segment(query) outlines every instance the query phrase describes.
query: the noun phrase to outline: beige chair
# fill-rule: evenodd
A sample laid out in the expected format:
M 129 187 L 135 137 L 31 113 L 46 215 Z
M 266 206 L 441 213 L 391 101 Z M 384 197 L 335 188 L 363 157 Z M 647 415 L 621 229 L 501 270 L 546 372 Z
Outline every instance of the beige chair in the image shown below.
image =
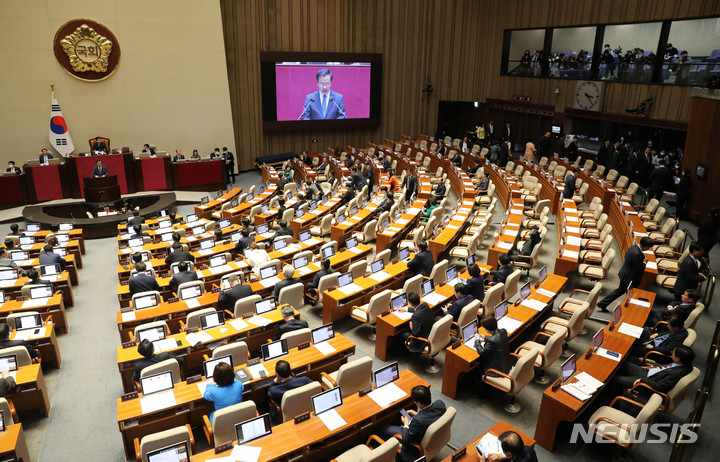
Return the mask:
M 604 165 L 601 165 L 597 166 L 595 173 L 597 177 L 602 178 L 605 173 L 606 168 Z
M 298 310 L 304 306 L 304 284 L 300 282 L 282 288 L 279 292 L 278 299 L 278 306 L 287 304 Z
M 387 266 L 391 263 L 391 261 L 392 249 L 386 249 L 379 252 L 376 251 L 376 253 L 374 257 L 374 261 L 376 261 L 380 259 L 382 259 L 386 267 Z
M 436 288 L 445 283 L 447 280 L 446 272 L 448 268 L 448 260 L 444 259 L 435 264 L 432 269 L 431 273 L 428 278 L 433 280 Z
M 518 283 L 523 272 L 519 269 L 514 271 L 508 276 L 505 282 L 504 293 L 504 299 L 509 300 L 513 298 L 518 292 Z
M 42 313 L 35 311 L 19 311 L 21 312 L 10 313 L 7 317 L 5 323 L 12 329 L 16 329 L 16 319 L 24 317 L 31 316 L 39 315 Z
M 354 280 L 363 277 L 367 268 L 367 260 L 361 260 L 356 262 L 349 265 L 348 270 L 351 274 Z
M 545 332 L 537 332 L 532 341 L 526 341 L 514 352 L 519 355 L 521 351 L 528 350 L 535 348 L 540 352 L 535 362 L 535 368 L 540 372 L 535 379 L 536 383 L 544 385 L 550 381 L 545 375 L 545 371 L 554 364 L 557 359 L 562 355 L 563 349 L 563 341 L 567 333 L 567 329 L 558 329 L 555 333 L 551 335 Z M 544 337 L 545 344 L 538 342 Z
M 615 250 L 611 248 L 606 253 L 600 262 L 599 260 L 600 265 L 590 264 L 590 262 L 595 263 L 599 261 L 589 258 L 578 265 L 578 273 L 582 276 L 587 277 L 591 280 L 596 280 L 605 279 L 607 276 L 611 265 L 615 257 Z
M 609 250 L 611 245 L 613 241 L 613 237 L 608 234 L 603 240 L 600 249 L 596 250 L 587 249 L 579 251 L 579 261 L 583 262 L 588 259 L 597 260 L 601 261 L 606 252 Z
M 505 284 L 503 283 L 499 283 L 493 285 L 486 289 L 486 290 L 483 302 L 484 307 L 481 313 L 483 317 L 494 316 L 494 309 L 499 303 L 503 301 Z
M 281 340 L 286 340 L 288 349 L 296 348 L 300 344 L 312 341 L 311 330 L 308 328 L 303 328 L 281 334 Z
M 179 320 L 183 331 L 188 331 L 192 329 L 201 329 L 201 317 L 208 314 L 216 313 L 217 311 L 214 307 L 210 307 L 188 313 L 185 321 Z M 221 317 L 224 315 L 220 312 Z
M 323 237 L 331 233 L 332 222 L 333 216 L 327 213 L 321 220 L 319 226 L 311 226 L 310 229 L 312 235 L 317 236 Z
M 0 349 L 0 356 L 12 355 L 16 355 L 17 366 L 19 367 L 31 365 L 33 361 L 29 353 L 27 348 L 21 345 L 20 346 L 16 346 Z
M 695 329 L 696 324 L 705 308 L 705 304 L 698 302 L 695 309 L 690 313 L 685 321 L 684 325 L 686 329 Z
M 641 439 L 632 437 L 632 428 L 642 428 L 642 426 L 651 423 L 662 405 L 662 397 L 657 394 L 653 394 L 645 405 L 641 404 L 628 398 L 621 396 L 616 397 L 609 406 L 604 406 L 600 408 L 589 418 L 588 423 L 595 433 L 607 440 L 611 441 L 624 448 L 632 450 L 637 448 L 641 443 Z M 619 401 L 624 401 L 641 408 L 639 414 L 635 417 L 612 407 Z
M 340 387 L 342 397 L 344 398 L 372 386 L 372 357 L 366 356 L 344 364 L 336 371 L 329 374 L 321 371 L 320 381 L 324 389 L 328 389 Z
M 630 393 L 635 398 L 642 389 L 646 389 L 655 394 L 661 396 L 663 402 L 659 410 L 668 413 L 673 412 L 682 401 L 687 393 L 693 386 L 700 374 L 700 370 L 696 367 L 693 367 L 692 371 L 680 379 L 670 391 L 663 393 L 655 390 L 646 383 L 639 383 L 631 388 Z
M 636 194 L 639 187 L 637 183 L 633 182 L 629 186 L 625 192 L 620 196 L 620 200 L 622 201 L 626 201 L 632 204 L 634 200 L 635 194 Z
M 372 296 L 367 304 L 359 306 L 353 306 L 351 313 L 352 318 L 361 322 L 371 324 L 373 327 L 373 332 L 367 337 L 371 340 L 375 340 L 375 324 L 378 316 L 385 311 L 389 309 L 390 303 L 393 293 L 389 290 L 384 290 Z
M 140 372 L 140 379 L 150 376 L 169 371 L 171 372 L 173 383 L 178 383 L 184 380 L 178 362 L 175 358 L 171 358 L 146 367 Z
M 3 413 L 4 419 L 4 423 L 6 426 L 15 424 L 16 423 L 20 423 L 14 406 L 11 401 L 5 398 L 0 398 L 0 409 Z
M 452 323 L 452 328 L 451 333 L 458 337 L 462 337 L 462 333 L 461 331 L 462 327 L 474 320 L 477 320 L 478 314 L 481 307 L 481 302 L 478 300 L 474 300 L 463 307 L 458 317 L 458 321 Z
M 590 317 L 596 308 L 600 292 L 603 286 L 602 282 L 597 281 L 590 291 L 579 289 L 574 289 L 566 299 L 562 300 L 559 306 L 559 312 L 564 312 L 572 315 L 576 310 L 583 309 L 583 304 L 588 303 L 589 307 L 586 311 L 586 319 Z M 580 298 L 578 294 L 586 294 L 584 299 Z M 586 333 L 584 329 L 580 332 L 580 336 Z
M 657 199 L 654 198 L 649 200 L 647 204 L 643 207 L 639 206 L 634 207 L 638 210 L 638 217 L 642 221 L 651 219 L 658 208 L 660 204 Z
M 181 283 L 178 287 L 177 292 L 178 297 L 184 289 L 192 287 L 197 287 L 200 289 L 200 293 L 201 295 L 205 293 L 205 285 L 203 280 L 198 280 L 194 281 L 191 281 L 183 283 Z
M 338 282 L 338 277 L 341 273 L 335 273 L 327 275 L 320 278 L 317 289 L 317 295 L 308 294 L 308 298 L 313 302 L 314 306 L 323 302 L 324 292 L 330 288 L 330 287 L 337 286 Z
M 563 357 L 569 357 L 571 354 L 568 349 L 568 343 L 578 335 L 582 331 L 589 306 L 589 302 L 584 302 L 579 309 L 572 311 L 568 320 L 557 316 L 552 316 L 544 321 L 540 328 L 551 335 L 564 330 L 566 333 L 564 338 L 563 351 Z
M 650 237 L 658 244 L 665 242 L 665 245 L 656 245 L 653 250 L 657 258 L 658 257 L 667 257 L 679 252 L 680 247 L 685 240 L 686 234 L 684 230 L 677 229 L 669 239 L 658 236 L 656 241 L 652 236 L 653 233 L 650 233 Z M 669 219 L 665 222 L 673 220 Z
M 262 296 L 255 294 L 240 299 L 235 302 L 233 314 L 233 318 L 242 318 L 245 314 L 255 312 L 255 303 L 262 300 Z
M 452 315 L 448 314 L 438 321 L 434 323 L 428 338 L 417 337 L 410 335 L 405 343 L 407 348 L 412 339 L 424 342 L 426 345 L 422 353 L 430 355 L 430 362 L 425 368 L 426 372 L 434 374 L 440 371 L 440 367 L 435 364 L 435 357 L 451 342 L 450 331 L 453 319 Z
M 236 367 L 247 363 L 249 359 L 249 350 L 247 344 L 243 341 L 237 341 L 227 344 L 218 346 L 212 350 L 212 354 L 210 359 L 215 359 L 224 356 L 231 355 L 232 360 L 234 367 Z
M 163 327 L 166 337 L 169 333 L 169 328 L 166 321 L 161 320 L 159 321 L 154 321 L 142 324 L 134 328 L 132 340 L 138 340 L 139 344 L 138 335 L 138 331 L 150 328 Z
M 589 184 L 588 183 L 584 183 L 577 192 L 572 198 L 576 203 L 580 203 L 584 201 L 586 195 L 589 188 Z
M 195 444 L 194 439 L 190 425 L 186 425 L 173 428 L 163 431 L 145 436 L 140 440 L 137 438 L 134 439 L 134 444 L 137 462 L 148 462 L 147 453 L 180 443 L 187 443 L 190 454 L 195 454 Z
M 420 295 L 421 291 L 421 285 L 425 278 L 420 274 L 405 280 L 401 293 L 407 294 L 411 292 L 414 292 Z
M 281 405 L 281 416 L 283 422 L 291 421 L 296 416 L 313 410 L 311 397 L 323 391 L 320 383 L 315 381 L 301 387 L 288 391 L 283 394 Z
M 359 242 L 366 243 L 371 242 L 375 240 L 377 236 L 377 230 L 378 224 L 377 220 L 372 220 L 365 224 L 362 232 L 358 232 L 353 235 L 358 239 Z
M 511 396 L 504 408 L 508 413 L 520 413 L 521 407 L 516 401 L 516 396 L 526 385 L 532 381 L 535 375 L 533 368 L 540 351 L 536 348 L 531 348 L 523 351 L 520 355 L 515 355 L 518 359 L 516 363 L 507 374 L 494 369 L 488 369 L 483 376 L 483 381 L 487 384 L 507 393 Z
M 203 428 L 208 442 L 216 447 L 226 442 L 236 440 L 235 425 L 237 424 L 256 417 L 258 413 L 254 402 L 250 400 L 242 402 L 215 411 L 212 422 L 210 422 L 208 415 L 203 415 Z

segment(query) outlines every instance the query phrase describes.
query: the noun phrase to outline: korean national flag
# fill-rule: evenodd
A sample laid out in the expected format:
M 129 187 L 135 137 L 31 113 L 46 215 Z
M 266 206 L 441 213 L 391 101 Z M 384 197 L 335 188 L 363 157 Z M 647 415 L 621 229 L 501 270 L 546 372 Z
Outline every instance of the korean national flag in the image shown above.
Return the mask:
M 73 152 L 75 148 L 70 135 L 67 124 L 63 116 L 54 92 L 52 92 L 49 138 L 50 144 L 56 151 L 65 156 Z

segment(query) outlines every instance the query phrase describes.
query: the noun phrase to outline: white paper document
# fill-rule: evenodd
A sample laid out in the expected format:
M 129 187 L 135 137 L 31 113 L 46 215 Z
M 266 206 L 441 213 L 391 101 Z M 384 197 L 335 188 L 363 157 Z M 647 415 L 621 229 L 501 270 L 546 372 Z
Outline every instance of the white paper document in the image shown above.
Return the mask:
M 553 297 L 556 295 L 555 293 L 545 289 L 541 288 L 539 288 L 536 292 L 536 293 L 549 297 Z
M 603 381 L 598 380 L 586 372 L 583 371 L 577 374 L 573 377 L 578 380 L 573 384 L 576 388 L 586 393 L 591 395 L 604 385 Z
M 511 334 L 521 326 L 522 326 L 523 322 L 519 320 L 506 316 L 505 316 L 497 322 L 498 328 L 502 328 L 506 330 L 508 334 Z
M 207 342 L 213 340 L 213 337 L 209 334 L 203 331 L 197 331 L 199 332 L 187 334 L 185 340 L 193 347 L 200 343 Z
M 563 257 L 573 259 L 577 259 L 579 255 L 578 252 L 575 251 L 563 250 L 562 255 Z
M 401 218 L 397 220 L 396 223 L 400 225 L 404 225 L 410 222 L 409 221 L 408 219 L 407 219 Z
M 198 253 L 203 256 L 211 255 L 213 252 L 213 250 L 211 249 L 200 249 L 202 250 L 198 250 Z
M 498 242 L 497 247 L 501 249 L 507 250 L 512 249 L 514 243 L 501 241 L 502 242 Z
M 209 271 L 214 275 L 230 271 L 233 271 L 233 269 L 229 264 L 225 264 L 220 266 L 209 268 Z
M 530 308 L 534 310 L 539 311 L 543 310 L 547 305 L 547 302 L 543 302 L 538 300 L 532 299 L 526 299 L 519 305 L 524 306 Z
M 579 237 L 573 236 L 569 236 L 566 238 L 566 242 L 568 245 L 575 246 L 580 246 L 581 244 L 581 238 Z
M 200 303 L 198 299 L 196 298 L 191 298 L 193 299 L 184 300 L 188 308 L 195 308 L 200 306 Z
M 486 456 L 492 454 L 504 454 L 504 451 L 502 449 L 501 444 L 497 436 L 488 433 L 483 436 L 480 441 L 476 446 L 478 452 Z
M 643 307 L 649 307 L 651 306 L 649 302 L 638 299 L 633 298 L 629 300 L 629 303 Z
M 121 319 L 123 322 L 127 322 L 132 321 L 136 319 L 136 315 L 135 311 L 129 311 L 127 312 L 121 313 Z
M 263 279 L 259 281 L 261 285 L 265 288 L 268 288 L 275 285 L 279 282 L 280 282 L 280 278 L 276 276 L 273 277 L 265 279 Z
M 599 348 L 596 352 L 597 355 L 600 356 L 619 362 L 622 358 L 623 355 L 620 353 L 618 353 L 612 352 L 618 355 L 614 356 L 607 351 L 610 351 L 604 348 Z
M 578 227 L 574 227 L 568 226 L 565 228 L 568 233 L 580 233 L 580 228 Z
M 567 385 L 563 385 L 561 388 L 568 393 L 579 400 L 584 401 L 588 400 L 592 395 L 587 394 L 581 390 L 575 387 L 575 384 L 569 384 Z
M 399 318 L 404 321 L 411 319 L 413 313 L 408 312 L 404 312 L 396 311 L 393 313 Z
M 0 280 L 0 287 L 10 287 L 14 285 L 17 280 L 13 279 L 9 279 L 11 280 Z
M 658 269 L 657 262 L 653 261 L 649 261 L 646 265 L 646 269 L 652 269 L 656 270 Z
M 257 379 L 261 378 L 261 374 L 260 373 L 262 370 L 267 378 L 268 372 L 263 363 L 261 361 L 261 363 L 250 366 L 247 367 L 248 370 L 253 377 L 253 378 Z
M 372 273 L 369 277 L 369 278 L 379 282 L 387 279 L 393 276 L 389 273 L 383 271 L 379 271 L 375 273 Z
M 360 286 L 354 283 L 351 283 L 337 289 L 337 290 L 341 291 L 343 294 L 347 295 L 363 290 Z
M 379 388 L 374 390 L 367 395 L 382 408 L 385 408 L 394 402 L 407 396 L 407 393 L 393 383 L 389 383 Z
M 642 327 L 629 324 L 624 322 L 618 329 L 618 332 L 627 335 L 637 338 L 641 338 L 640 337 L 643 331 Z
M 437 305 L 444 302 L 444 301 L 448 298 L 436 292 L 431 292 L 422 297 L 422 301 L 423 301 L 429 304 L 427 305 L 433 306 Z
M 336 351 L 337 351 L 328 341 L 324 341 L 314 345 L 323 355 L 327 355 L 331 354 Z
M 340 415 L 339 415 L 335 409 L 331 409 L 322 413 L 318 416 L 322 421 L 328 429 L 329 431 L 333 431 L 348 424 Z
M 348 250 L 356 254 L 362 253 L 363 251 L 363 249 L 362 249 L 357 246 L 354 247 Z
M 240 462 L 257 462 L 259 458 L 262 451 L 262 447 L 257 447 L 241 445 L 235 445 L 228 459 L 231 461 Z
M 254 325 L 263 327 L 271 323 L 272 322 L 268 319 L 262 316 L 258 315 L 255 315 L 250 318 L 247 319 L 247 322 Z
M 151 413 L 159 410 L 168 408 L 176 405 L 176 401 L 173 390 L 154 394 L 141 398 L 141 405 L 142 413 L 145 414 Z
M 160 340 L 153 342 L 154 347 L 157 352 L 159 352 L 171 350 L 177 347 L 177 341 L 173 338 L 165 338 L 167 339 Z
M 43 306 L 47 304 L 49 300 L 49 298 L 36 298 L 38 299 L 33 299 L 27 300 L 23 302 L 23 308 L 36 307 L 38 307 Z
M 200 392 L 201 396 L 203 396 L 206 388 L 207 386 L 210 382 L 209 380 L 204 380 L 206 381 L 201 381 L 196 383 L 197 386 Z
M 228 324 L 237 330 L 237 331 L 241 331 L 249 326 L 242 318 L 239 318 L 229 322 Z

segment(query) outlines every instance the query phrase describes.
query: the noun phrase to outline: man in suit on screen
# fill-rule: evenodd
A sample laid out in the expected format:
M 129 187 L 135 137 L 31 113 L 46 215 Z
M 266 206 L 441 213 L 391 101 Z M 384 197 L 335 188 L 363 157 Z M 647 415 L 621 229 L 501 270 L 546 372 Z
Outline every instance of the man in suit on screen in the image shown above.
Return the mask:
M 345 108 L 343 95 L 331 90 L 331 86 L 333 75 L 329 69 L 321 69 L 316 74 L 316 79 L 318 87 L 318 91 L 308 94 L 306 98 L 301 116 L 302 120 L 313 120 L 344 119 L 347 117 Z

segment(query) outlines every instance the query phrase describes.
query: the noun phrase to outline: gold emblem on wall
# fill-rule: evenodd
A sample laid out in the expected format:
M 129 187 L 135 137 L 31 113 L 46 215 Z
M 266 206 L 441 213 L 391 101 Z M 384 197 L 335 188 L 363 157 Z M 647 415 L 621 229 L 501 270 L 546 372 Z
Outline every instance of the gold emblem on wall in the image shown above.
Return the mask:
M 120 54 L 120 49 L 116 38 L 112 32 L 100 23 L 87 19 L 77 19 L 68 22 L 58 29 L 54 42 L 55 57 L 67 72 L 78 79 L 88 81 L 96 81 L 103 80 L 113 74 L 119 64 Z

